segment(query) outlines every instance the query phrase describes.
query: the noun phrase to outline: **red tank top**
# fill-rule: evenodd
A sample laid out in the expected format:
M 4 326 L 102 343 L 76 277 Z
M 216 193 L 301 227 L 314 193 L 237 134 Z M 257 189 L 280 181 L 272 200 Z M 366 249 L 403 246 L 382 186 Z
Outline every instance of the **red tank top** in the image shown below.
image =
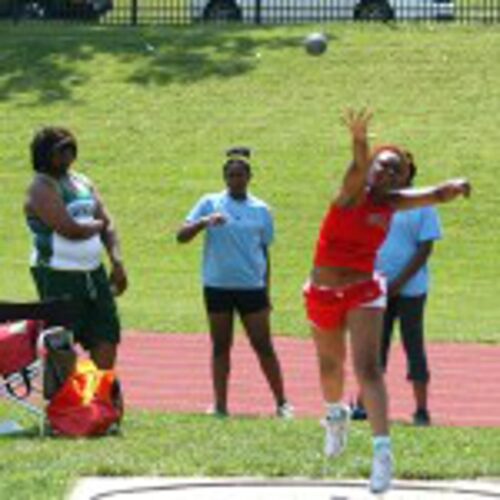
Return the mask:
M 363 202 L 353 207 L 342 207 L 332 204 L 323 221 L 316 247 L 314 262 L 315 266 L 343 267 L 369 273 L 373 272 L 376 255 L 386 236 L 394 210 L 389 204 L 375 204 L 369 193 Z

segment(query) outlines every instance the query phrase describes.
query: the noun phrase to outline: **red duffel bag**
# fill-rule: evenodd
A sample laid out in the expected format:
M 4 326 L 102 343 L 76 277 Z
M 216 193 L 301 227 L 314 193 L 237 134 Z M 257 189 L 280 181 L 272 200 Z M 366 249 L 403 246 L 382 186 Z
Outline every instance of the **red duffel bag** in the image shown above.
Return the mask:
M 123 404 L 119 382 L 113 370 L 99 370 L 91 360 L 78 360 L 75 369 L 66 380 L 63 385 L 52 398 L 47 407 L 47 417 L 53 432 L 57 434 L 76 437 L 97 436 L 105 434 L 120 423 L 123 413 Z

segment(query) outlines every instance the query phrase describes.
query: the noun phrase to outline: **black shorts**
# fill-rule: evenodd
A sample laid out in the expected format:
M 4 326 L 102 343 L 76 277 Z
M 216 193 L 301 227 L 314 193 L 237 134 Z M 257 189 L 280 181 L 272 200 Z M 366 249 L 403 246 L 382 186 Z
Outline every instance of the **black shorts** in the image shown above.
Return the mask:
M 102 342 L 106 342 L 117 345 L 120 341 L 120 322 L 114 297 L 111 292 L 109 281 L 104 267 L 101 266 L 95 270 L 87 272 L 83 271 L 60 271 L 42 267 L 33 267 L 31 270 L 40 298 L 46 300 L 62 298 L 71 300 L 75 316 L 71 326 L 76 340 L 87 350 L 91 349 Z
M 247 314 L 255 313 L 269 308 L 269 302 L 267 288 L 239 290 L 241 289 L 229 289 L 210 287 L 204 287 L 204 295 L 205 305 L 208 313 L 231 313 L 236 311 L 243 316 Z

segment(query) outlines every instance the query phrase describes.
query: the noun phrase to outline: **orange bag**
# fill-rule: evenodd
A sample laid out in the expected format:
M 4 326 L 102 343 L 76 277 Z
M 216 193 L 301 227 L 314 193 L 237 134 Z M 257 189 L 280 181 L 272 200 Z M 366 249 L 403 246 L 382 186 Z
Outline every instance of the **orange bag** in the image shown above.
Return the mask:
M 123 414 L 123 405 L 119 382 L 113 370 L 99 370 L 91 360 L 78 360 L 74 371 L 68 377 L 63 385 L 52 398 L 47 407 L 47 417 L 53 431 L 58 434 L 77 437 L 105 435 L 113 424 L 119 424 Z

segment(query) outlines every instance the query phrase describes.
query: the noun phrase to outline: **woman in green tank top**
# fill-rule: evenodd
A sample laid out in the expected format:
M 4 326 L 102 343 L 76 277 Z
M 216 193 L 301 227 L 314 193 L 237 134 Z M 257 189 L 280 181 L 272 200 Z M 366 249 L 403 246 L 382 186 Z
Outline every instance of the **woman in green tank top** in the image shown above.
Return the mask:
M 45 127 L 36 133 L 31 144 L 32 163 L 35 174 L 29 187 L 24 208 L 28 226 L 32 234 L 33 246 L 31 261 L 31 271 L 39 294 L 42 299 L 65 298 L 71 300 L 76 314 L 72 326 L 76 340 L 90 352 L 90 356 L 100 369 L 114 368 L 120 335 L 120 326 L 114 297 L 122 294 L 127 287 L 127 276 L 121 255 L 117 233 L 111 218 L 97 190 L 86 177 L 73 171 L 71 167 L 77 156 L 77 141 L 69 130 L 59 127 Z M 108 277 L 102 263 L 102 252 L 104 248 L 109 258 L 111 269 Z

